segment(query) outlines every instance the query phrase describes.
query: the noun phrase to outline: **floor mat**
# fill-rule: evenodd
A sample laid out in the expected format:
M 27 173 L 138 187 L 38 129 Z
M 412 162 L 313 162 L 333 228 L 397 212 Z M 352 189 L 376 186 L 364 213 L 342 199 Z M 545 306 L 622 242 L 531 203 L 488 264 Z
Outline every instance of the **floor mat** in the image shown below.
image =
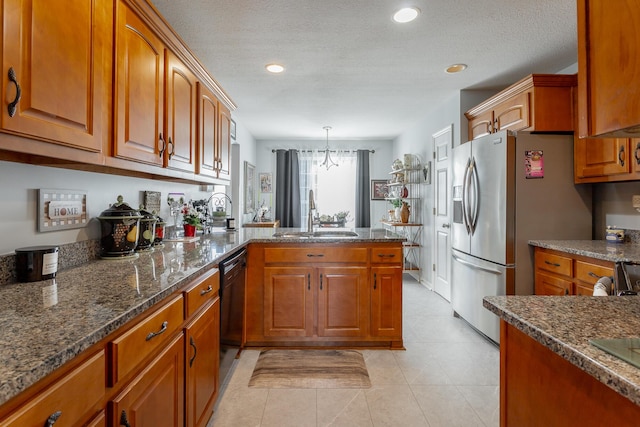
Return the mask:
M 249 383 L 249 387 L 264 388 L 370 388 L 371 384 L 363 356 L 360 352 L 353 350 L 284 350 L 275 349 L 261 351 Z

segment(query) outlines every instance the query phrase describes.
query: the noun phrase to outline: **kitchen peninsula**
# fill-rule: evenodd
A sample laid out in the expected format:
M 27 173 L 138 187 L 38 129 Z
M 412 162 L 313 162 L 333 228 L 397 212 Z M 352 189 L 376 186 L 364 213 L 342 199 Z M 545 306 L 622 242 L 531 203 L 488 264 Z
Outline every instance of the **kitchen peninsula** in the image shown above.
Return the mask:
M 137 258 L 129 260 L 96 260 L 59 272 L 55 279 L 41 282 L 19 283 L 0 286 L 0 321 L 2 326 L 0 362 L 0 423 L 16 408 L 29 409 L 28 402 L 38 396 L 41 390 L 49 390 L 68 380 L 60 372 L 81 367 L 101 374 L 104 384 L 104 364 L 106 359 L 108 384 L 96 391 L 98 398 L 78 415 L 86 421 L 98 413 L 113 418 L 121 413 L 116 410 L 119 390 L 131 380 L 140 363 L 128 362 L 129 354 L 119 355 L 118 369 L 108 367 L 114 363 L 117 349 L 126 345 L 128 334 L 139 324 L 160 314 L 178 319 L 155 332 L 167 347 L 190 349 L 192 343 L 182 338 L 182 327 L 188 333 L 191 323 L 182 324 L 199 308 L 191 305 L 189 293 L 204 295 L 217 289 L 213 280 L 218 262 L 244 247 L 248 247 L 250 260 L 255 248 L 298 247 L 321 247 L 327 250 L 325 259 L 306 261 L 307 268 L 337 267 L 330 258 L 332 253 L 347 254 L 350 247 L 357 248 L 358 274 L 365 272 L 356 293 L 363 304 L 371 301 L 371 309 L 366 308 L 366 313 L 384 313 L 391 308 L 399 310 L 392 318 L 401 320 L 401 260 L 394 252 L 401 253 L 403 238 L 385 236 L 384 230 L 356 229 L 356 237 L 307 237 L 303 239 L 275 238 L 273 228 L 249 228 L 205 235 L 195 242 L 169 242 L 151 252 L 140 252 Z M 384 345 L 395 347 L 402 346 L 401 322 L 393 333 L 370 333 L 368 320 L 358 341 L 365 341 L 374 336 L 384 336 Z M 400 273 L 392 275 L 395 294 L 394 305 L 389 306 L 383 298 L 369 300 L 369 288 L 364 289 L 369 283 L 387 297 L 388 268 L 396 268 Z M 350 282 L 344 282 L 336 268 L 333 277 L 325 275 L 312 279 L 326 291 Z M 185 363 L 183 350 L 167 359 Z M 372 314 L 373 324 L 384 329 L 386 318 L 378 319 Z M 342 344 L 348 347 L 353 339 L 352 335 Z M 366 253 L 366 261 L 360 257 L 363 249 Z M 149 359 L 140 359 L 145 366 Z

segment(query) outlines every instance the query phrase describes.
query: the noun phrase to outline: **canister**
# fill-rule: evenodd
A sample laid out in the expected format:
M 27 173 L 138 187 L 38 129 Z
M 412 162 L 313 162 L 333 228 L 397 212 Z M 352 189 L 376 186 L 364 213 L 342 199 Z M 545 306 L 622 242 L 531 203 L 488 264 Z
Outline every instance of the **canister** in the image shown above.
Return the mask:
M 16 249 L 16 270 L 18 281 L 23 282 L 30 282 L 51 279 L 56 276 L 58 265 L 58 254 L 59 250 L 58 246 L 35 246 Z

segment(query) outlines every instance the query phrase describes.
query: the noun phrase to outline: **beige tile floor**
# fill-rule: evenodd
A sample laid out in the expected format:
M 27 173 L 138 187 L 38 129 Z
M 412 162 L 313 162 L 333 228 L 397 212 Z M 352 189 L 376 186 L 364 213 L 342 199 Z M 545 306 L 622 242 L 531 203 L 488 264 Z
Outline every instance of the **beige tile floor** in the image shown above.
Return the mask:
M 407 351 L 375 350 L 362 350 L 373 386 L 368 389 L 266 389 L 248 388 L 248 382 L 259 354 L 259 350 L 244 350 L 226 381 L 209 427 L 266 427 L 343 426 L 347 427 L 370 426 L 380 427 L 387 426 L 499 426 L 499 348 L 487 341 L 460 319 L 453 317 L 450 304 L 438 295 L 422 286 L 407 274 L 404 279 L 404 344 Z

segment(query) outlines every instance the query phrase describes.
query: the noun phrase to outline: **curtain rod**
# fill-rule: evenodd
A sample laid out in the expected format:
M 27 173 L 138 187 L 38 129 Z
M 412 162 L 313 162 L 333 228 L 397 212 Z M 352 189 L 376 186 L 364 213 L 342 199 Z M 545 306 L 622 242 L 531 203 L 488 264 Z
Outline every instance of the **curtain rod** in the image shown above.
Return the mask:
M 292 149 L 303 153 L 308 152 L 316 152 L 323 153 L 327 151 L 325 150 L 306 150 Z M 338 151 L 343 152 L 356 152 L 359 150 L 355 149 L 351 149 L 353 150 L 329 150 L 330 152 L 337 153 Z M 371 149 L 368 150 L 371 153 L 375 153 L 375 150 Z M 276 153 L 277 149 L 272 149 L 272 153 Z

